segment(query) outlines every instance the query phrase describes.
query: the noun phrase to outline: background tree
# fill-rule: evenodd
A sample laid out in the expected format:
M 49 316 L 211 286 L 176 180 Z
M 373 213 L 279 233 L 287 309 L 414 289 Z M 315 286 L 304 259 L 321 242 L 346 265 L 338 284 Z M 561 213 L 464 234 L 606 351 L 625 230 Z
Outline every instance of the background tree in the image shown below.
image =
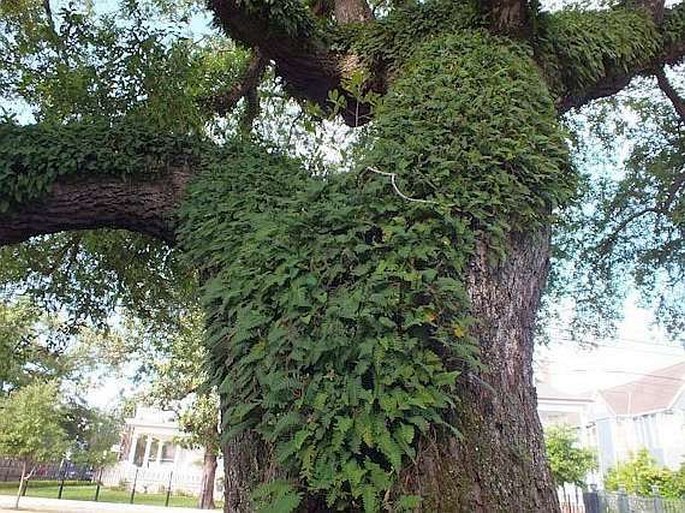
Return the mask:
M 579 186 L 559 118 L 571 109 L 619 92 L 637 75 L 654 75 L 680 121 L 680 97 L 667 78 L 685 54 L 683 4 L 641 2 L 604 9 L 545 12 L 526 2 L 373 2 L 337 0 L 328 9 L 295 0 L 278 2 L 216 0 L 208 7 L 229 39 L 182 37 L 187 10 L 172 3 L 124 2 L 116 15 L 73 4 L 55 13 L 43 2 L 2 3 L 3 82 L 6 98 L 20 98 L 36 124 L 20 127 L 14 118 L 0 128 L 0 243 L 11 244 L 35 235 L 87 228 L 125 228 L 178 246 L 189 274 L 199 278 L 211 378 L 221 397 L 228 510 L 252 511 L 255 497 L 285 511 L 412 509 L 447 511 L 552 511 L 559 509 L 544 454 L 532 380 L 532 329 L 547 273 L 554 211 L 574 199 Z M 301 157 L 299 139 L 280 149 L 259 127 L 288 127 L 297 102 L 314 103 L 303 111 L 331 114 L 356 129 L 354 150 L 341 166 L 323 166 Z M 670 167 L 670 178 L 640 189 L 645 202 L 667 187 L 654 212 L 670 221 L 662 241 L 683 228 L 671 207 L 681 203 L 680 171 Z M 149 260 L 152 269 L 167 269 L 161 253 Z M 258 87 L 275 74 L 283 87 Z M 631 224 L 603 225 L 609 235 Z M 117 252 L 134 245 L 124 235 Z M 257 119 L 278 112 L 269 124 Z M 70 255 L 87 255 L 80 244 Z
M 570 297 L 575 310 L 570 334 L 587 338 L 594 336 L 610 336 L 622 309 L 628 292 L 637 288 L 641 293 L 640 303 L 655 312 L 662 328 L 666 328 L 673 338 L 682 338 L 682 255 L 682 163 L 683 128 L 682 113 L 675 108 L 666 94 L 655 94 L 655 88 L 662 83 L 657 78 L 639 77 L 618 95 L 599 101 L 570 120 L 577 137 L 579 167 L 585 171 L 585 192 L 580 203 L 563 213 L 563 229 L 557 230 L 555 255 L 559 264 L 553 267 L 547 301 L 552 304 L 568 303 Z M 683 88 L 682 74 L 674 73 L 674 83 Z M 674 89 L 667 85 L 667 91 L 675 93 Z
M 185 447 L 204 450 L 202 480 L 198 505 L 200 509 L 215 509 L 214 494 L 216 479 L 217 457 L 220 453 L 220 441 L 218 428 L 219 422 L 219 404 L 218 397 L 213 393 L 201 393 L 195 395 L 192 400 L 179 415 L 179 424 L 185 435 L 179 439 L 180 444 Z
M 605 486 L 607 490 L 615 491 L 622 487 L 630 494 L 648 497 L 653 495 L 655 486 L 662 496 L 672 498 L 682 498 L 685 494 L 685 483 L 683 479 L 685 465 L 678 471 L 674 471 L 666 467 L 659 466 L 647 449 L 642 449 L 628 459 L 611 468 L 605 477 Z
M 69 460 L 74 463 L 91 467 L 97 472 L 107 465 L 117 463 L 117 454 L 111 450 L 115 444 L 119 443 L 121 430 L 123 424 L 120 417 L 114 413 L 101 411 L 100 409 L 89 406 L 77 400 L 71 400 L 64 407 L 64 421 L 63 426 L 70 444 Z
M 0 391 L 4 394 L 38 380 L 48 380 L 60 379 L 73 371 L 72 362 L 66 356 L 62 358 L 59 342 L 58 324 L 38 309 L 29 305 L 26 300 L 15 303 L 0 302 Z
M 552 426 L 545 430 L 544 434 L 547 459 L 549 463 L 553 479 L 558 486 L 562 486 L 567 483 L 582 487 L 586 486 L 586 479 L 590 471 L 597 469 L 597 459 L 595 453 L 589 449 L 578 447 L 578 439 L 576 431 L 573 427 L 562 425 L 558 426 Z
M 94 343 L 91 335 L 82 330 L 78 333 L 70 335 L 71 329 L 64 329 L 66 323 L 34 306 L 30 306 L 25 299 L 15 303 L 0 303 L 0 345 L 3 354 L 1 368 L 2 390 L 4 394 L 11 394 L 32 385 L 36 386 L 47 383 L 59 388 L 60 421 L 69 442 L 69 458 L 73 462 L 100 468 L 116 459 L 111 450 L 112 445 L 118 442 L 121 419 L 115 414 L 103 412 L 86 404 L 82 397 L 93 382 L 91 375 L 102 362 L 95 362 L 95 355 L 89 346 Z
M 219 400 L 209 380 L 206 363 L 207 357 L 203 343 L 204 327 L 204 318 L 200 311 L 196 310 L 183 317 L 179 324 L 180 330 L 169 333 L 159 328 L 148 328 L 147 333 L 155 338 L 157 347 L 162 349 L 139 360 L 147 363 L 146 370 L 150 384 L 150 391 L 145 395 L 144 400 L 158 407 L 175 412 L 180 427 L 184 434 L 177 440 L 182 446 L 203 451 L 202 482 L 197 506 L 201 509 L 214 509 L 214 491 L 216 479 L 217 459 L 220 452 L 219 437 Z
M 26 482 L 32 475 L 39 463 L 59 460 L 64 457 L 68 446 L 67 437 L 62 425 L 64 412 L 61 407 L 59 391 L 55 383 L 46 383 L 36 382 L 12 393 L 8 396 L 0 399 L 0 455 L 20 459 L 22 466 L 22 472 L 14 509 L 18 509 L 20 499 Z

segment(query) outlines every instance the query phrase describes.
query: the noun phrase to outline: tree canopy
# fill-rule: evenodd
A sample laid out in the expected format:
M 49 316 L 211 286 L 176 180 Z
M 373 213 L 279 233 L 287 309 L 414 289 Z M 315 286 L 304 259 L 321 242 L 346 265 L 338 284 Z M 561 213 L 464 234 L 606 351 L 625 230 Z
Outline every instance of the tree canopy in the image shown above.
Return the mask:
M 61 419 L 65 413 L 61 410 L 57 387 L 53 383 L 33 383 L 1 400 L 2 424 L 0 428 L 0 453 L 6 456 L 10 456 L 33 463 L 46 462 L 61 458 L 65 454 L 67 447 L 66 434 L 62 426 Z

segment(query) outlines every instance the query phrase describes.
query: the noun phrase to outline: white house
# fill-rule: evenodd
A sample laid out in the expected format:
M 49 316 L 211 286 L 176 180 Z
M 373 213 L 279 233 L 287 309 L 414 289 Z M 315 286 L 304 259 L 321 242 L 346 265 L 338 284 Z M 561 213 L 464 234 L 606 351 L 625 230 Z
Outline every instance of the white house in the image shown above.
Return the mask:
M 544 428 L 553 425 L 567 425 L 584 428 L 590 423 L 590 419 L 592 406 L 594 400 L 591 394 L 572 394 L 557 389 L 551 385 L 547 381 L 537 382 L 536 387 L 538 403 L 538 414 Z
M 671 366 L 649 372 L 628 383 L 586 394 L 571 394 L 557 390 L 549 384 L 548 372 L 542 372 L 542 381 L 537 384 L 538 402 L 538 413 L 544 427 L 554 424 L 566 424 L 577 428 L 581 445 L 596 449 L 598 455 L 599 475 L 603 475 L 619 462 L 629 458 L 642 448 L 646 448 L 659 464 L 675 469 L 685 462 L 685 360 Z
M 173 412 L 167 412 L 152 408 L 138 407 L 134 417 L 125 420 L 125 425 L 119 450 L 119 463 L 103 471 L 102 482 L 107 486 L 123 486 L 130 488 L 135 484 L 138 491 L 158 492 L 165 491 L 170 487 L 175 492 L 199 494 L 201 487 L 203 454 L 203 450 L 183 448 L 179 441 L 184 435 L 175 421 Z M 220 460 L 217 469 L 217 477 L 215 487 L 215 495 L 219 498 L 222 492 L 219 485 L 222 479 L 223 467 Z
M 600 468 L 603 473 L 620 461 L 627 459 L 641 448 L 646 448 L 659 464 L 675 469 L 685 462 L 685 361 L 668 367 L 652 371 L 631 382 L 598 391 L 592 409 L 592 418 L 597 432 Z
M 150 408 L 139 407 L 136 411 L 135 418 L 126 419 L 126 428 L 122 436 L 121 459 L 132 465 L 141 468 L 164 468 L 168 470 L 185 468 L 197 461 L 202 462 L 202 453 L 197 450 L 184 449 L 179 444 L 179 440 L 183 435 L 174 419 L 174 413 Z

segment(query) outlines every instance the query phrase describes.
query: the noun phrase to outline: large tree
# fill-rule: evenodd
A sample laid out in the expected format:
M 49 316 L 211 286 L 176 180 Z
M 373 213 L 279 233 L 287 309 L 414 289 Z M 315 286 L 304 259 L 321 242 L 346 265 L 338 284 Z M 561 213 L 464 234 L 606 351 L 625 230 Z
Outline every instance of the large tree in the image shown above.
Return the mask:
M 186 266 L 197 270 L 206 317 L 210 372 L 222 398 L 227 511 L 251 511 L 263 503 L 277 511 L 299 510 L 556 511 L 559 507 L 544 453 L 531 369 L 535 315 L 548 272 L 551 228 L 556 210 L 574 197 L 578 184 L 559 117 L 568 111 L 620 91 L 636 77 L 655 75 L 682 123 L 683 101 L 663 70 L 680 62 L 685 54 L 685 7 L 682 3 L 666 9 L 660 0 L 631 2 L 602 9 L 541 12 L 536 3 L 519 0 L 451 1 L 281 0 L 212 0 L 206 7 L 237 49 L 218 40 L 204 46 L 148 23 L 143 2 L 125 1 L 120 16 L 99 25 L 83 23 L 90 13 L 72 7 L 54 15 L 49 2 L 19 0 L 2 4 L 5 53 L 2 58 L 8 71 L 0 81 L 35 109 L 36 125 L 0 125 L 0 244 L 16 244 L 35 236 L 71 230 L 119 228 L 153 237 L 179 249 Z M 250 125 L 259 115 L 260 95 L 295 99 L 320 116 L 336 117 L 360 132 L 348 167 L 329 172 L 250 134 Z M 667 219 L 673 230 L 656 238 L 677 260 L 682 239 L 682 167 L 663 158 L 647 189 L 664 191 L 646 213 Z M 208 132 L 208 115 L 224 117 L 223 133 Z M 275 130 L 293 116 L 286 107 L 268 125 Z M 614 225 L 618 235 L 641 214 Z M 282 86 L 259 86 L 271 78 L 271 68 Z M 174 13 L 173 2 L 161 2 L 165 14 Z M 238 122 L 230 117 L 235 107 L 242 113 Z M 145 261 L 154 250 L 136 253 Z

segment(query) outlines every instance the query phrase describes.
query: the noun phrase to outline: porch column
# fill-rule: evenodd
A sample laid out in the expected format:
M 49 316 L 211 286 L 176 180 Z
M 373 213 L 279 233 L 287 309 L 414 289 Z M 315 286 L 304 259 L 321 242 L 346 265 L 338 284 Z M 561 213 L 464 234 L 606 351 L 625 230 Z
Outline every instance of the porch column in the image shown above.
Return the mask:
M 149 463 L 149 459 L 151 447 L 152 439 L 151 435 L 148 434 L 146 444 L 145 451 L 142 464 L 143 467 L 147 467 Z

